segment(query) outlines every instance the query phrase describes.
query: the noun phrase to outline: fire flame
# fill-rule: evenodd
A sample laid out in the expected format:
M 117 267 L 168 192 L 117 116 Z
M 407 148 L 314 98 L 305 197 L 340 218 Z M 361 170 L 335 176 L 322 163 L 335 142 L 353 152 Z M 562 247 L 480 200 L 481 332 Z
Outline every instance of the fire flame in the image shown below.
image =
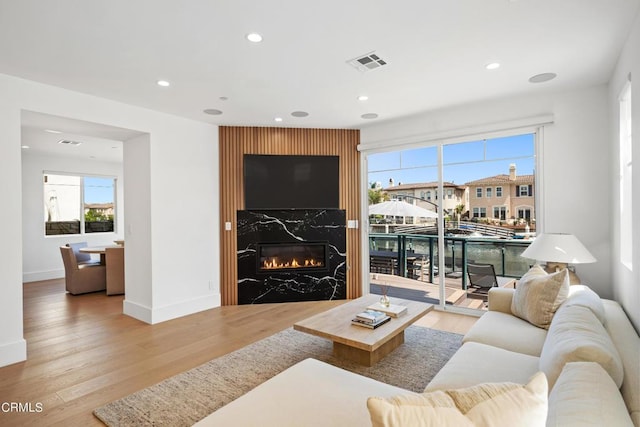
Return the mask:
M 295 258 L 288 262 L 281 262 L 276 258 L 272 258 L 269 260 L 264 260 L 262 268 L 265 269 L 285 269 L 289 268 L 294 269 L 294 268 L 313 267 L 324 267 L 323 262 L 313 259 L 305 259 L 304 261 L 300 262 Z

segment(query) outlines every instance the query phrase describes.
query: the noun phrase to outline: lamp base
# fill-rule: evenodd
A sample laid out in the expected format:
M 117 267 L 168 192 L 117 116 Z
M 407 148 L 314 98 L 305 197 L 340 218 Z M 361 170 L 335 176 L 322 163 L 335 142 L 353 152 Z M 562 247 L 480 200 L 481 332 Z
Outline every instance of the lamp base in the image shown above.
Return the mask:
M 573 270 L 573 268 L 569 267 L 567 263 L 551 262 L 547 262 L 545 266 L 544 265 L 544 270 L 548 273 L 554 273 L 560 271 L 565 268 L 568 270 L 569 274 L 570 285 L 580 284 L 581 282 L 579 278 Z

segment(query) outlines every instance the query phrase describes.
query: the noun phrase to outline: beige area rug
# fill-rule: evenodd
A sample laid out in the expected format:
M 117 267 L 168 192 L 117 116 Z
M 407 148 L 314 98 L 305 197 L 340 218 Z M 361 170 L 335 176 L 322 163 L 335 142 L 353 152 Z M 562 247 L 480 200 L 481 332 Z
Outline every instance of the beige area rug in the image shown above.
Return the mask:
M 366 367 L 336 358 L 332 354 L 332 343 L 327 340 L 296 331 L 290 328 L 154 385 L 94 410 L 94 415 L 109 426 L 189 426 L 226 404 L 234 400 L 275 375 L 298 362 L 311 357 L 368 377 L 413 391 L 422 392 L 428 383 L 461 345 L 462 336 L 413 325 L 405 331 L 405 343 L 373 367 Z

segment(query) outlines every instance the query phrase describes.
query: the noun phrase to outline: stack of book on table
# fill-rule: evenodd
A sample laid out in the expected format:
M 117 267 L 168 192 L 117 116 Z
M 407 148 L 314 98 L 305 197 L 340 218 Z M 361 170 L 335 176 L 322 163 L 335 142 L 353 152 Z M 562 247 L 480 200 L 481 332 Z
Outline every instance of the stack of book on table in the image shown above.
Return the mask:
M 365 310 L 364 312 L 358 313 L 354 319 L 352 319 L 352 324 L 373 329 L 389 321 L 391 318 L 390 316 L 380 311 L 372 310 Z

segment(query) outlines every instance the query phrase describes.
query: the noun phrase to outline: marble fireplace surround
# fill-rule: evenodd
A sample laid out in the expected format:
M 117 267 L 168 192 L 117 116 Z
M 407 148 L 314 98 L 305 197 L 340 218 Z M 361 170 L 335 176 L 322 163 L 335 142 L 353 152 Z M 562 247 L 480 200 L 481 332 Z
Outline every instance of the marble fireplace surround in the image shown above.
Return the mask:
M 238 304 L 268 303 L 302 301 L 346 299 L 346 211 L 337 209 L 292 209 L 290 210 L 248 210 L 237 211 L 237 222 L 238 226 L 237 241 Z M 259 244 L 295 244 L 304 242 L 327 243 L 327 266 L 321 269 L 282 270 L 258 271 L 257 249 Z

